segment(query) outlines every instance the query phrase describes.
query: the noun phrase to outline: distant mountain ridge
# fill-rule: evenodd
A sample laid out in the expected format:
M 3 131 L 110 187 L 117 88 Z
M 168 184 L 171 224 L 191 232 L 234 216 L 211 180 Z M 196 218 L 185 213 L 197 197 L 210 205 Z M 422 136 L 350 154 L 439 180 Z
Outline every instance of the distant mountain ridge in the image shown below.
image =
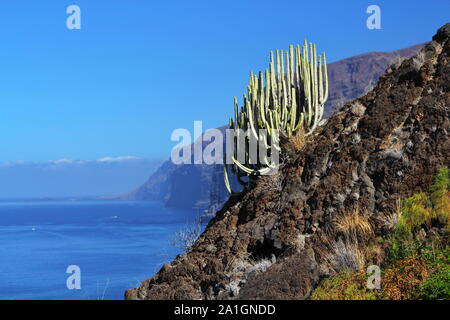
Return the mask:
M 325 106 L 325 117 L 329 117 L 347 102 L 361 96 L 371 90 L 378 81 L 379 78 L 394 61 L 399 59 L 398 63 L 403 59 L 414 56 L 427 43 L 422 43 L 407 48 L 389 52 L 371 52 L 362 54 L 334 62 L 328 65 L 329 90 L 330 95 Z
M 223 182 L 223 165 L 175 165 L 169 159 L 157 170 L 150 177 L 146 183 L 127 194 L 121 195 L 116 199 L 124 200 L 147 201 L 163 201 L 167 207 L 186 208 L 199 208 L 203 210 L 207 209 L 213 213 L 229 198 Z M 403 59 L 413 56 L 427 43 L 423 43 L 399 50 L 388 52 L 373 52 L 362 54 L 328 64 L 329 88 L 330 95 L 325 107 L 325 116 L 329 117 L 347 102 L 356 98 L 370 91 L 377 82 L 380 77 L 392 63 L 398 63 Z M 221 131 L 227 127 L 221 127 Z

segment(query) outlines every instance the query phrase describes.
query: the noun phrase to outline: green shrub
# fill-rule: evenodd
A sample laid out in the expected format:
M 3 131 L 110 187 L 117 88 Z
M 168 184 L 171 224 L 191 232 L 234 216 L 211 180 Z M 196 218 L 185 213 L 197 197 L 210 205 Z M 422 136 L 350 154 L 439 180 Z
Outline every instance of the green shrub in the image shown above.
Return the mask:
M 438 172 L 435 178 L 434 184 L 430 188 L 428 193 L 423 192 L 415 194 L 410 197 L 403 200 L 401 212 L 398 223 L 395 230 L 400 233 L 410 233 L 412 234 L 418 231 L 423 227 L 430 228 L 434 220 L 438 221 L 440 224 L 447 225 L 447 231 L 449 226 L 450 212 L 450 171 L 447 167 L 443 167 Z
M 429 207 L 429 201 L 428 196 L 424 193 L 419 193 L 411 196 L 403 201 L 402 208 L 402 213 L 399 222 L 398 228 L 402 228 L 408 232 L 411 233 L 418 231 L 424 225 L 430 225 L 432 215 L 432 211 Z
M 335 276 L 328 279 L 324 279 L 321 283 L 313 292 L 310 297 L 311 300 L 375 300 L 381 298 L 376 294 L 382 291 L 367 289 L 366 283 L 367 279 L 366 273 L 362 271 L 351 271 L 347 269 L 343 269 Z
M 420 288 L 421 299 L 432 300 L 450 300 L 450 266 L 448 265 L 437 272 L 430 275 L 427 280 L 423 282 Z
M 433 185 L 430 189 L 430 199 L 433 209 L 433 218 L 437 219 L 441 223 L 447 225 L 447 231 L 449 227 L 450 211 L 450 191 L 449 193 L 450 185 L 450 169 L 446 167 L 442 167 L 439 171 L 435 178 L 435 181 Z
M 397 234 L 391 238 L 391 244 L 389 250 L 389 262 L 396 262 L 394 261 L 405 259 L 413 255 L 418 251 L 421 244 L 416 240 L 400 236 Z
M 450 169 L 447 167 L 442 167 L 438 172 L 436 176 L 435 177 L 435 181 L 433 185 L 431 186 L 430 190 L 431 194 L 430 197 L 432 201 L 442 196 L 447 193 L 450 188 Z

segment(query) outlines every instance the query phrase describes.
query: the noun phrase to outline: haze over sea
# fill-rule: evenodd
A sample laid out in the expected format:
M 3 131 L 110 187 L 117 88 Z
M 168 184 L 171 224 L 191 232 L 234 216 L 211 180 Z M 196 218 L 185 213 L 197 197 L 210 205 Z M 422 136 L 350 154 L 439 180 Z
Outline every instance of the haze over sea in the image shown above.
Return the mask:
M 162 204 L 153 202 L 109 202 L 103 201 L 81 202 L 0 202 L 0 299 L 123 299 L 125 289 L 138 286 L 140 280 L 148 278 L 158 271 L 162 264 L 170 262 L 180 251 L 169 244 L 176 231 L 195 219 L 197 212 L 191 211 L 165 208 Z M 68 265 L 78 265 L 81 269 L 81 290 L 67 290 L 66 281 L 69 276 L 66 272 Z

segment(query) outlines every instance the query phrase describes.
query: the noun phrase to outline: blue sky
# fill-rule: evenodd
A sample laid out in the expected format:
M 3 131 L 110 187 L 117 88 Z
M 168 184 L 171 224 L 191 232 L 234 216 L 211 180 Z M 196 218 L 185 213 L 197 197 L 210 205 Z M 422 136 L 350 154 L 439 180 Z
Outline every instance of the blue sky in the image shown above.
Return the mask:
M 325 51 L 331 61 L 370 51 L 394 50 L 430 40 L 437 28 L 449 21 L 450 0 L 410 1 L 246 1 L 186 1 L 100 0 L 78 1 L 49 0 L 45 1 L 2 0 L 0 4 L 0 135 L 2 139 L 0 161 L 40 161 L 65 158 L 84 159 L 130 155 L 144 157 L 167 157 L 175 143 L 170 141 L 170 134 L 176 128 L 192 128 L 194 120 L 203 120 L 205 129 L 225 124 L 232 110 L 233 96 L 241 96 L 245 89 L 249 70 L 260 70 L 266 67 L 269 50 L 288 47 L 291 43 L 301 43 L 305 37 L 317 43 L 319 51 Z M 382 12 L 382 30 L 366 29 L 366 8 L 371 4 L 380 5 Z M 72 4 L 80 5 L 82 15 L 82 30 L 66 29 L 66 8 Z

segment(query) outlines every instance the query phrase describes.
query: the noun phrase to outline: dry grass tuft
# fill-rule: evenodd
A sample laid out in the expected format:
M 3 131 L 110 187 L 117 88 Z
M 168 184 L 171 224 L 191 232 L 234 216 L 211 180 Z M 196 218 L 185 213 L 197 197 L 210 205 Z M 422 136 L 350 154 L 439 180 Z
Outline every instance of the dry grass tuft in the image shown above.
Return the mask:
M 329 257 L 329 261 L 331 261 L 334 270 L 339 271 L 344 269 L 355 270 L 363 270 L 365 266 L 365 259 L 364 255 L 360 250 L 357 242 L 344 241 L 341 239 L 333 243 L 331 255 Z
M 383 226 L 387 228 L 388 230 L 392 230 L 397 226 L 398 222 L 401 217 L 402 213 L 402 209 L 401 200 L 399 197 L 397 200 L 396 198 L 396 209 L 395 211 L 391 213 L 387 213 L 383 215 L 378 216 L 377 218 Z
M 392 61 L 391 66 L 392 67 L 396 69 L 400 67 L 402 63 L 405 59 L 406 58 L 402 57 L 401 56 L 397 54 Z
M 418 55 L 417 56 L 413 58 L 413 65 L 416 70 L 420 70 L 421 68 L 424 64 L 426 60 L 425 53 L 424 51 L 420 51 Z
M 373 230 L 371 225 L 367 216 L 361 214 L 357 207 L 353 212 L 340 216 L 336 222 L 336 226 L 337 230 L 341 232 L 345 235 L 350 238 L 360 236 L 368 236 L 373 234 Z
M 289 140 L 289 141 L 294 151 L 298 152 L 299 151 L 303 149 L 306 143 L 306 137 L 303 130 L 299 129 Z

